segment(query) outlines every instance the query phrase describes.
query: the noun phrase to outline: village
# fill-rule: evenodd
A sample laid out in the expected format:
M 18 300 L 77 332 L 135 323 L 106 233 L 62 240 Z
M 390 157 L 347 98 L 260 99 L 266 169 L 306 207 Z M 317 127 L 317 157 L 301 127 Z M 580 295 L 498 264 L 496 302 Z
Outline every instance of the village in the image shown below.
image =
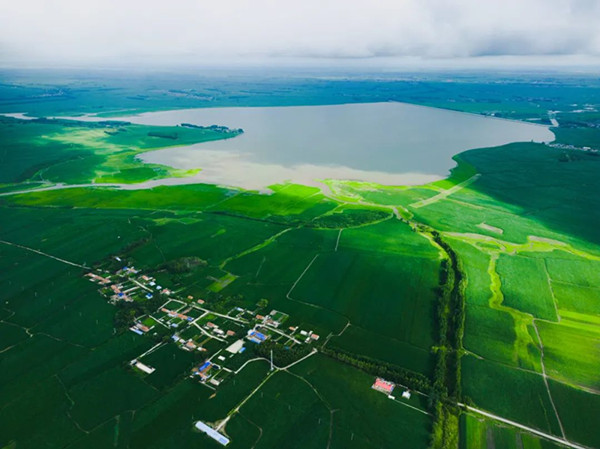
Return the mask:
M 193 369 L 190 375 L 211 387 L 216 387 L 229 376 L 240 370 L 248 359 L 244 354 L 249 344 L 259 345 L 268 340 L 282 344 L 287 348 L 317 342 L 320 336 L 310 330 L 304 330 L 296 326 L 283 326 L 290 316 L 275 309 L 264 315 L 237 306 L 225 314 L 208 309 L 203 299 L 191 297 L 178 298 L 175 292 L 158 284 L 155 278 L 143 274 L 133 266 L 125 266 L 114 273 L 86 273 L 88 279 L 100 286 L 100 291 L 111 303 L 141 301 L 151 299 L 157 295 L 165 300 L 155 312 L 135 318 L 130 330 L 138 335 L 151 334 L 159 328 L 161 334 L 168 333 L 172 341 L 183 351 L 199 351 L 204 357 L 204 362 Z M 165 343 L 161 342 L 150 350 L 131 361 L 132 366 L 147 374 L 153 373 L 156 368 L 145 364 L 143 358 Z
M 159 284 L 155 278 L 144 274 L 133 266 L 123 266 L 113 273 L 106 270 L 96 270 L 85 275 L 89 280 L 99 286 L 99 291 L 111 304 L 142 302 L 160 298 L 161 305 L 152 312 L 135 317 L 128 330 L 138 335 L 161 336 L 158 343 L 130 361 L 130 367 L 143 376 L 149 376 L 162 368 L 145 360 L 152 354 L 168 344 L 174 344 L 182 351 L 201 354 L 200 361 L 189 371 L 188 376 L 206 387 L 216 391 L 224 381 L 237 374 L 249 363 L 258 359 L 265 359 L 271 364 L 271 371 L 281 369 L 273 364 L 273 350 L 266 356 L 257 356 L 257 348 L 267 341 L 287 350 L 302 348 L 301 354 L 306 354 L 299 361 L 317 352 L 315 345 L 321 337 L 309 328 L 303 329 L 299 325 L 291 326 L 286 324 L 290 318 L 288 314 L 274 309 L 265 314 L 259 304 L 254 311 L 235 306 L 225 314 L 210 309 L 205 299 L 190 296 L 180 297 L 176 292 Z M 231 441 L 219 431 L 223 425 L 212 427 L 198 420 L 196 428 L 224 446 Z M 393 392 L 396 384 L 377 377 L 371 387 L 394 400 Z M 411 393 L 405 388 L 401 395 L 404 400 L 411 399 Z

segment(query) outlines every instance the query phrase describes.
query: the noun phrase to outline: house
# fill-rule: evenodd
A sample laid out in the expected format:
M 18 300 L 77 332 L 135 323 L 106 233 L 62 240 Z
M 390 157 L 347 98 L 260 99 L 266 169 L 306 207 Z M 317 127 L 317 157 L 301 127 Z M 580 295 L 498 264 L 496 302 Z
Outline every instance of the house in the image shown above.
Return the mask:
M 198 299 L 197 302 L 199 304 L 204 304 L 205 302 L 204 300 L 200 299 Z
M 234 336 L 236 334 L 235 331 L 229 330 L 227 330 L 226 335 L 229 336 Z
M 148 332 L 150 329 L 150 328 L 140 323 L 136 324 L 137 328 L 144 332 Z
M 395 386 L 392 382 L 387 381 L 381 378 L 376 378 L 375 382 L 372 386 L 372 388 L 376 390 L 384 393 L 390 395 L 392 392 Z
M 210 377 L 208 374 L 211 369 L 213 365 L 210 361 L 206 361 L 204 364 L 194 370 L 193 374 L 196 375 L 200 376 L 203 381 L 209 378 Z
M 411 393 L 407 390 L 405 390 L 402 394 L 402 398 L 409 399 L 410 399 L 411 395 Z
M 316 334 L 315 335 L 314 333 L 310 335 L 310 338 L 316 341 L 319 340 L 320 336 Z

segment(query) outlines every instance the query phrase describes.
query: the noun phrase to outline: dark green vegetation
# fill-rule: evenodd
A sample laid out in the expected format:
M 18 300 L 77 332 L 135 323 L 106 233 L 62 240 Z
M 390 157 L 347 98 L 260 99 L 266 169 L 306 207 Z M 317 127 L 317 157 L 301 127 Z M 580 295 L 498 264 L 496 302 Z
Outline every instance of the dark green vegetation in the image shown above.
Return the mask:
M 317 188 L 292 185 L 274 186 L 271 196 L 199 184 L 131 190 L 81 187 L 0 196 L 0 447 L 137 448 L 219 447 L 192 427 L 195 420 L 214 423 L 231 416 L 224 429 L 233 447 L 374 448 L 557 448 L 552 443 L 457 406 L 461 402 L 579 444 L 600 448 L 596 430 L 599 410 L 600 367 L 600 211 L 600 158 L 593 152 L 528 143 L 517 143 L 497 148 L 467 151 L 456 157 L 458 165 L 448 180 L 412 188 L 332 181 L 334 196 L 328 199 Z M 47 115 L 120 109 L 137 110 L 214 105 L 316 104 L 393 99 L 546 123 L 548 110 L 559 110 L 557 140 L 567 146 L 599 148 L 597 113 L 571 112 L 600 102 L 596 80 L 561 76 L 532 84 L 504 78 L 499 84 L 464 75 L 449 83 L 433 78 L 422 82 L 385 80 L 295 81 L 234 79 L 218 85 L 207 79 L 187 79 L 182 89 L 154 88 L 114 79 L 114 89 L 98 89 L 93 78 L 80 85 L 50 77 L 54 85 L 32 85 L 30 74 L 0 87 L 0 110 Z M 187 378 L 191 367 L 205 360 L 201 353 L 184 352 L 170 342 L 141 359 L 158 370 L 148 376 L 132 369 L 128 362 L 171 334 L 166 329 L 155 336 L 138 336 L 126 330 L 132 318 L 157 308 L 159 300 L 111 307 L 97 292 L 97 286 L 81 278 L 87 266 L 118 268 L 114 255 L 143 270 L 180 295 L 206 299 L 206 306 L 223 314 L 235 307 L 277 309 L 291 315 L 285 326 L 300 326 L 319 334 L 318 353 L 287 370 L 270 374 L 265 360 L 252 361 L 237 374 L 228 376 L 216 391 Z M 96 125 L 62 121 L 2 119 L 1 193 L 33 189 L 53 183 L 130 182 L 180 174 L 133 160 L 138 151 L 229 136 L 226 129 L 185 126 L 159 129 L 112 122 Z M 274 355 L 276 366 L 284 366 L 308 354 L 306 350 L 268 343 L 249 351 L 233 369 L 253 357 Z M 369 387 L 378 374 L 412 389 L 413 398 L 391 400 Z

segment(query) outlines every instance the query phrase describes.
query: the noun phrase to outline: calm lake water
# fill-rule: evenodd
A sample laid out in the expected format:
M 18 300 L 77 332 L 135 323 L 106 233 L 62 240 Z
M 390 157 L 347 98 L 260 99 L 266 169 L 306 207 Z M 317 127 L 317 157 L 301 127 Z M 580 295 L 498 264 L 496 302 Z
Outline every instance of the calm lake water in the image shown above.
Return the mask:
M 163 164 L 178 168 L 202 168 L 202 172 L 194 177 L 196 181 L 259 189 L 275 183 L 290 181 L 314 185 L 317 179 L 351 179 L 397 185 L 420 184 L 445 177 L 455 164 L 451 156 L 468 149 L 495 146 L 518 141 L 553 141 L 554 136 L 547 127 L 536 125 L 401 103 L 382 103 L 333 105 L 329 106 L 217 108 L 155 112 L 120 118 L 135 123 L 154 125 L 174 125 L 185 123 L 200 125 L 223 125 L 233 128 L 243 128 L 245 133 L 232 139 L 148 152 L 139 157 L 146 162 Z

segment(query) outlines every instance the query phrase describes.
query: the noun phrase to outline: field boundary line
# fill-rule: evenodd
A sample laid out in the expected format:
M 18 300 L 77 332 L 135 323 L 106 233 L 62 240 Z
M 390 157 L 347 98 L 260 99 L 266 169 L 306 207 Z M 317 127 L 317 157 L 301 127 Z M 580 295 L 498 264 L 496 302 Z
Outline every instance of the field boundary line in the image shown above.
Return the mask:
M 56 260 L 62 263 L 81 268 L 88 270 L 90 270 L 90 268 L 83 265 L 60 258 L 43 252 L 35 249 L 31 248 L 18 244 L 2 240 L 0 240 L 0 243 L 10 246 L 16 247 L 22 249 Z
M 341 228 L 339 231 L 337 238 L 335 247 L 334 251 L 337 252 L 338 250 L 340 240 L 342 232 L 344 229 L 345 228 Z
M 319 256 L 319 254 L 316 254 L 315 256 L 309 263 L 294 283 L 286 295 L 287 299 L 294 300 L 290 296 L 292 292 L 303 277 L 310 268 L 315 261 Z
M 549 399 L 553 408 L 556 417 L 561 431 L 562 436 L 566 439 L 566 435 L 557 409 L 554 402 L 549 386 L 546 373 L 544 359 L 544 346 L 535 321 L 535 318 L 532 323 L 534 329 L 540 345 L 540 359 L 542 371 L 542 376 L 545 384 Z

